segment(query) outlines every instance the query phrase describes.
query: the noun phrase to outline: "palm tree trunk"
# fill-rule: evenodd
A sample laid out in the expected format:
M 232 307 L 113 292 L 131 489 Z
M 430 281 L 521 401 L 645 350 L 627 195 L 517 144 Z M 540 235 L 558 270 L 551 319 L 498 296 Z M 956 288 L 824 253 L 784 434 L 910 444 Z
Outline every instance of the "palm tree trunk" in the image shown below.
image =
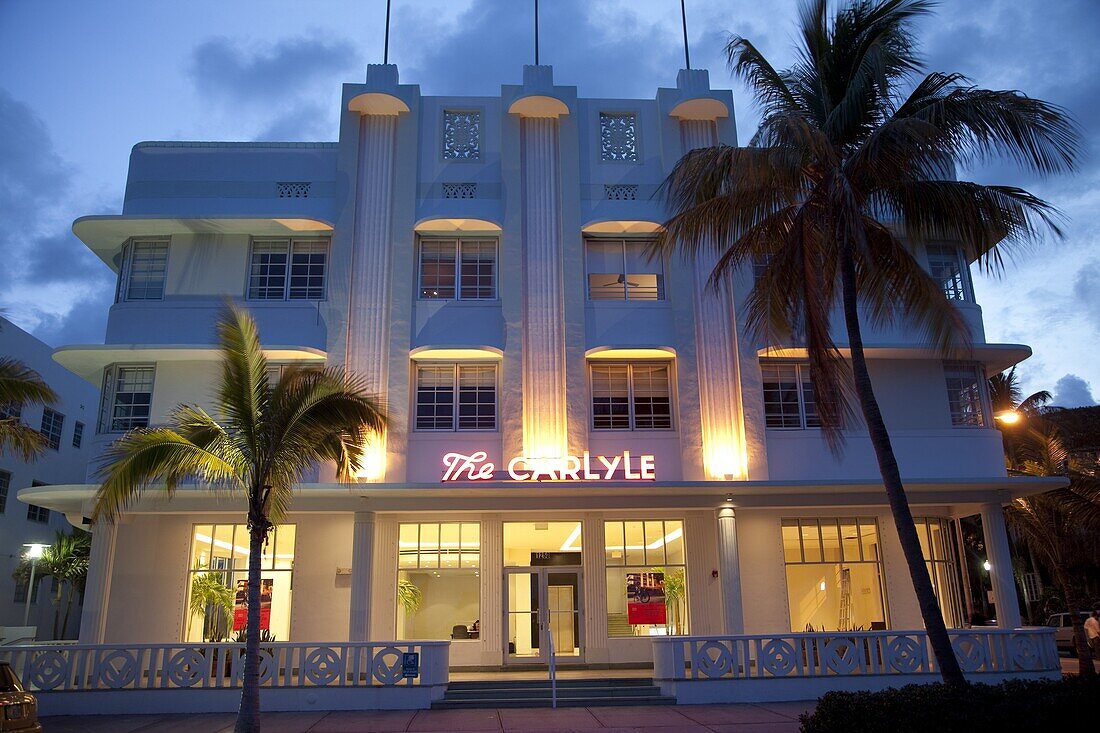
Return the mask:
M 871 442 L 875 452 L 897 532 L 918 601 L 926 632 L 941 675 L 946 684 L 958 686 L 965 685 L 966 681 L 951 643 L 931 582 L 888 432 L 875 396 L 866 361 L 859 322 L 855 266 L 850 243 L 842 247 L 841 271 L 842 285 L 842 299 L 856 391 Z
M 76 586 L 75 582 L 70 584 L 67 600 L 66 609 L 63 620 L 61 629 L 63 637 L 67 636 L 67 627 L 70 617 L 76 590 Z
M 260 728 L 259 683 L 259 644 L 261 552 L 266 532 L 266 518 L 258 507 L 252 507 L 249 514 L 249 526 L 250 536 L 247 599 L 247 611 L 244 675 L 240 707 L 233 733 L 258 733 Z M 251 499 L 251 503 L 259 504 L 260 498 Z
M 1080 614 L 1081 605 L 1075 589 L 1069 580 L 1064 567 L 1052 557 L 1052 567 L 1058 584 L 1062 588 L 1066 609 L 1069 613 L 1073 627 L 1074 644 L 1079 662 L 1079 674 L 1083 677 L 1091 677 L 1096 675 L 1092 654 Z
M 53 639 L 56 640 L 59 638 L 60 614 L 60 609 L 62 590 L 62 586 L 60 582 L 57 582 L 55 576 L 55 581 L 57 584 L 54 593 L 53 604 L 55 609 L 55 613 L 53 627 Z

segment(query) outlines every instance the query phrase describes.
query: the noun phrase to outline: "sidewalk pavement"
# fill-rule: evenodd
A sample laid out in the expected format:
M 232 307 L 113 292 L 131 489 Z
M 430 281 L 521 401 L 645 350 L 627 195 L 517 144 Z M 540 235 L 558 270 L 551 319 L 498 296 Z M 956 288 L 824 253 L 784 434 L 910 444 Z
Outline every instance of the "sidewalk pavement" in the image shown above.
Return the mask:
M 685 706 L 660 706 L 569 708 L 464 709 L 453 710 L 267 713 L 263 715 L 263 733 L 521 733 L 529 731 L 541 733 L 586 733 L 593 730 L 602 733 L 798 733 L 798 716 L 814 707 L 815 701 L 800 702 Z M 48 733 L 219 733 L 232 731 L 235 715 L 228 713 L 191 715 L 70 716 L 41 718 L 43 729 Z

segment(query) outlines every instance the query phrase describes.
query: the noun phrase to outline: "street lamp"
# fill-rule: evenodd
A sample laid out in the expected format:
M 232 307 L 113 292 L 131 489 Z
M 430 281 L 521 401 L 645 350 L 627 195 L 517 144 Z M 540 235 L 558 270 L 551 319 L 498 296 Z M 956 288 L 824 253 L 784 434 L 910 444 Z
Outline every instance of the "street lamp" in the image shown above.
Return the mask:
M 984 561 L 983 564 L 983 569 L 987 572 L 991 570 L 991 565 L 989 561 Z
M 1006 410 L 996 414 L 995 419 L 1006 425 L 1014 425 L 1021 421 L 1021 414 L 1015 410 Z
M 29 543 L 22 546 L 26 549 L 25 556 L 31 560 L 31 569 L 26 598 L 23 626 L 27 627 L 29 620 L 30 606 L 33 593 L 37 562 L 43 555 L 48 545 L 40 543 Z

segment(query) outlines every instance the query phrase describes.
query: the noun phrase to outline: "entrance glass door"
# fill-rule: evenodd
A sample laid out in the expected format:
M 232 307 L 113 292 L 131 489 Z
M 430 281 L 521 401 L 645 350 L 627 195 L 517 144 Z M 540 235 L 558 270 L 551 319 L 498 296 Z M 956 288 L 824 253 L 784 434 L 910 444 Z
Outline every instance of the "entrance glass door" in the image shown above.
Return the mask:
M 505 661 L 516 663 L 548 663 L 551 633 L 556 658 L 578 661 L 582 658 L 581 595 L 581 570 L 555 567 L 534 568 L 510 568 L 505 571 L 506 605 L 505 614 L 506 644 Z

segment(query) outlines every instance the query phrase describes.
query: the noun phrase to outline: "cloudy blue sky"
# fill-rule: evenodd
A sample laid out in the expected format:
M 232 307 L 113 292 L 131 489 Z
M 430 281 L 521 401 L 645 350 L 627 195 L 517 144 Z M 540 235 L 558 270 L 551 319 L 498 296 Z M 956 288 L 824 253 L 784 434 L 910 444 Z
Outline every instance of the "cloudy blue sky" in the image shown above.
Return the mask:
M 0 0 L 0 263 L 0 305 L 12 319 L 50 344 L 100 342 L 113 289 L 113 275 L 74 238 L 69 227 L 78 215 L 120 212 L 129 150 L 141 140 L 335 140 L 341 82 L 362 80 L 366 63 L 381 61 L 384 0 L 251 1 L 191 0 L 187 2 Z M 1025 390 L 1050 389 L 1064 406 L 1093 404 L 1100 395 L 1100 236 L 1096 222 L 1100 201 L 1100 8 L 1096 0 L 944 0 L 937 15 L 919 26 L 930 68 L 965 73 L 983 87 L 1017 89 L 1068 107 L 1086 132 L 1086 158 L 1078 175 L 1042 181 L 999 167 L 967 172 L 976 181 L 1020 184 L 1056 203 L 1068 217 L 1067 238 L 1015 256 L 1002 277 L 976 279 L 990 340 L 1032 344 L 1036 355 L 1019 367 Z M 683 61 L 677 0 L 542 0 L 542 61 L 554 65 L 557 82 L 576 85 L 585 96 L 652 97 L 657 86 L 671 86 Z M 399 65 L 403 81 L 419 83 L 426 94 L 494 94 L 502 83 L 517 83 L 523 63 L 532 63 L 530 0 L 395 0 L 390 60 Z M 693 65 L 710 69 L 713 85 L 733 88 L 742 143 L 755 128 L 756 115 L 745 89 L 727 74 L 720 51 L 729 32 L 750 37 L 778 67 L 791 58 L 796 0 L 687 0 Z

